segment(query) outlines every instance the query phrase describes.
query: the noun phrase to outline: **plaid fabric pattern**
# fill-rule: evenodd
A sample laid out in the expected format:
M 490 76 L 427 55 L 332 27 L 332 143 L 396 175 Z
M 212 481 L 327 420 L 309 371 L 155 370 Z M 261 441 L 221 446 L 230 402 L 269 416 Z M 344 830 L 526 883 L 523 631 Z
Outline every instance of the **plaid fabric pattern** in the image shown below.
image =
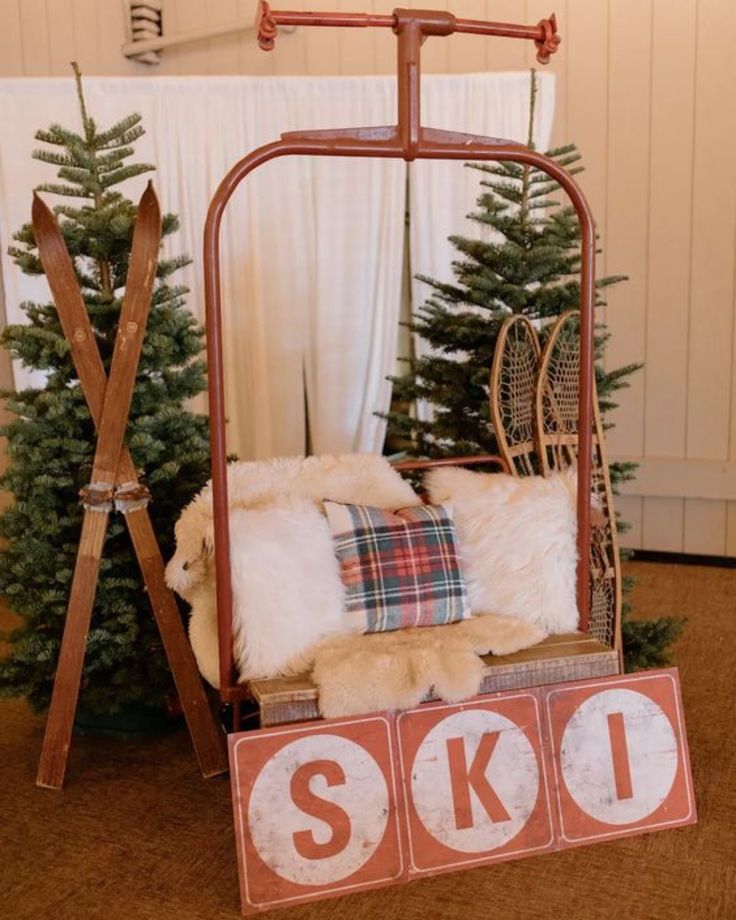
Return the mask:
M 324 506 L 332 531 L 346 594 L 346 606 L 349 619 L 366 632 L 388 631 L 406 627 L 440 625 L 463 619 L 469 615 L 466 589 L 460 566 L 452 510 L 449 505 L 408 507 L 393 513 L 377 508 L 324 501 Z

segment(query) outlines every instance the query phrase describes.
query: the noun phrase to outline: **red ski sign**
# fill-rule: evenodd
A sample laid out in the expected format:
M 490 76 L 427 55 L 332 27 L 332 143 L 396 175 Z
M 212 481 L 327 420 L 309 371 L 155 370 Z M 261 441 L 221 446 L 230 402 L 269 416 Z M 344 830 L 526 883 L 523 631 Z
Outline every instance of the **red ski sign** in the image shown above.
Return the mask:
M 485 696 L 459 705 L 429 704 L 407 712 L 299 724 L 230 736 L 231 769 L 243 912 L 250 913 L 404 881 L 414 878 L 695 822 L 696 816 L 676 670 L 570 683 Z

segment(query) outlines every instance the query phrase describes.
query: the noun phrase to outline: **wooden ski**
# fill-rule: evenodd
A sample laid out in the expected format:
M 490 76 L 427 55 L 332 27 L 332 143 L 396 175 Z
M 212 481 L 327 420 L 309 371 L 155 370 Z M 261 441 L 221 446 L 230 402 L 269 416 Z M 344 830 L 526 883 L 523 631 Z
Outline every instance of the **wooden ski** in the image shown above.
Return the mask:
M 128 275 L 108 382 L 71 259 L 54 216 L 40 198 L 34 194 L 33 229 L 42 262 L 98 436 L 91 483 L 82 493 L 85 513 L 60 654 L 37 777 L 39 787 L 62 788 L 80 684 L 86 644 L 107 524 L 113 505 L 122 511 L 134 546 L 201 769 L 205 777 L 227 772 L 224 737 L 212 715 L 174 597 L 164 582 L 164 564 L 147 509 L 148 490 L 139 483 L 135 467 L 123 441 L 150 304 L 158 257 L 161 222 L 157 198 L 150 183 L 139 204 Z

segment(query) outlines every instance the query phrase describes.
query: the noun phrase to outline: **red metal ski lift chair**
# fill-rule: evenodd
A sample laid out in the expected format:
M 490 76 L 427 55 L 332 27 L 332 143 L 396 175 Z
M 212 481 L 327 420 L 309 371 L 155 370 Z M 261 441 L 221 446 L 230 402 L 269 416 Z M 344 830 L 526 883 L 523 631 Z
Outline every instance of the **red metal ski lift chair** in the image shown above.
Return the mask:
M 460 33 L 489 35 L 534 41 L 539 62 L 545 65 L 560 43 L 554 15 L 532 26 L 457 19 L 449 12 L 398 9 L 386 15 L 273 11 L 261 1 L 258 18 L 259 45 L 265 50 L 272 50 L 280 25 L 392 28 L 398 40 L 398 123 L 390 126 L 291 132 L 243 157 L 224 177 L 211 200 L 204 231 L 204 260 L 218 628 L 219 642 L 220 695 L 223 703 L 233 705 L 233 730 L 239 730 L 242 701 L 253 700 L 260 706 L 261 726 L 318 718 L 317 693 L 309 678 L 238 682 L 232 651 L 232 597 L 229 536 L 219 243 L 223 214 L 237 186 L 255 169 L 273 159 L 286 156 L 371 157 L 473 161 L 511 161 L 536 167 L 558 182 L 575 207 L 581 230 L 580 364 L 578 414 L 578 545 L 577 600 L 580 617 L 579 634 L 552 637 L 533 649 L 502 658 L 488 658 L 483 692 L 619 673 L 618 652 L 589 636 L 590 604 L 591 477 L 594 385 L 593 362 L 595 224 L 589 205 L 573 179 L 549 157 L 512 141 L 422 127 L 420 116 L 420 53 L 424 40 Z M 498 457 L 463 457 L 439 461 L 408 461 L 399 465 L 403 471 L 423 469 L 435 463 L 466 465 L 479 462 L 505 464 Z

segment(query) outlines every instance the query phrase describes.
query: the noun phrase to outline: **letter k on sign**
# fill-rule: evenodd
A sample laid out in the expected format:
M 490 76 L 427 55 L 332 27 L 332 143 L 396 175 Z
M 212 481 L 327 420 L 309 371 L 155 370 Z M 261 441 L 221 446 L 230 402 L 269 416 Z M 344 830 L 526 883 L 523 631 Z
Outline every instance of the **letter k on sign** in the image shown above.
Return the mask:
M 397 726 L 407 802 L 406 813 L 409 831 L 410 871 L 419 872 L 470 864 L 493 857 L 543 849 L 552 842 L 552 831 L 546 805 L 536 700 L 532 694 L 518 694 L 492 704 L 478 701 L 471 707 L 425 707 L 398 715 Z
M 457 829 L 469 828 L 473 826 L 473 819 L 470 793 L 471 787 L 478 798 L 491 821 L 499 822 L 512 820 L 486 777 L 486 771 L 500 736 L 500 731 L 483 733 L 469 770 L 466 762 L 465 739 L 461 737 L 449 738 L 446 743 L 455 814 L 455 825 Z

